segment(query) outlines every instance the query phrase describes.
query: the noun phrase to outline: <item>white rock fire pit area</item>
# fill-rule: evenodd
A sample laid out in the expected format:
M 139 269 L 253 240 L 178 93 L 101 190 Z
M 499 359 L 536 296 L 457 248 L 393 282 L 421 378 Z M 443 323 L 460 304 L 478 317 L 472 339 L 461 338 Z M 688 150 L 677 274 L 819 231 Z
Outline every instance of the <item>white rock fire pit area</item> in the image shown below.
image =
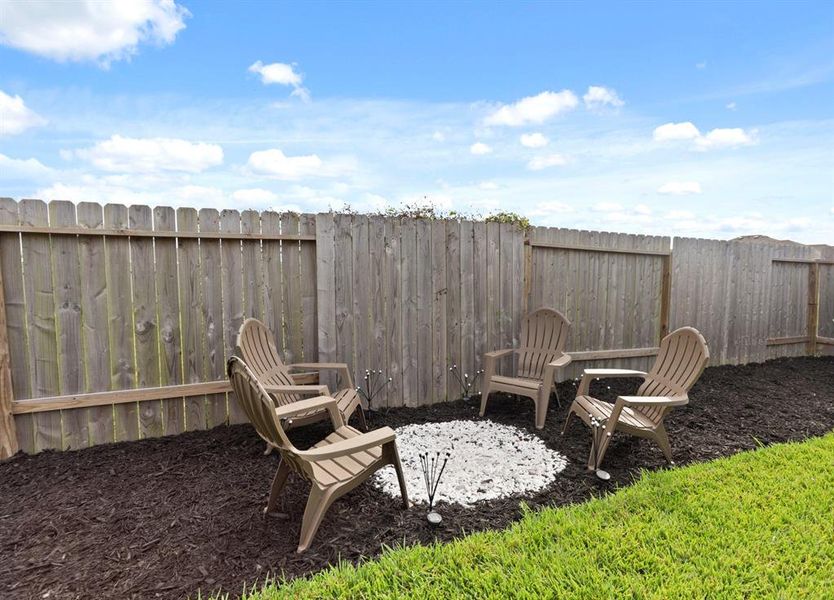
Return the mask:
M 408 425 L 396 429 L 397 444 L 411 501 L 427 504 L 428 500 L 419 455 L 428 452 L 432 457 L 439 453 L 441 461 L 448 451 L 450 456 L 438 488 L 435 502 L 442 501 L 467 506 L 479 501 L 538 491 L 548 486 L 566 466 L 566 459 L 559 453 L 546 447 L 541 439 L 517 427 L 499 424 L 488 420 L 469 421 L 456 420 L 446 422 Z M 378 471 L 374 483 L 391 497 L 399 497 L 400 491 L 393 466 Z

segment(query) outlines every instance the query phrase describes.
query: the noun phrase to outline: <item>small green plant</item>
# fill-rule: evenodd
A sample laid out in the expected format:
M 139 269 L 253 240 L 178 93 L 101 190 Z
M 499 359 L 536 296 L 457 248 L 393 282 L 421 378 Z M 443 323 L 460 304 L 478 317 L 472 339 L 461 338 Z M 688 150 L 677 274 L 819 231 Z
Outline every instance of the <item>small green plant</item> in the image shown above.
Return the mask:
M 492 222 L 510 224 L 515 224 L 521 229 L 527 231 L 531 226 L 529 219 L 513 212 L 500 211 L 489 215 L 485 219 L 486 222 Z
M 451 210 L 446 211 L 437 207 L 426 196 L 423 203 L 410 203 L 395 207 L 391 206 L 381 210 L 362 213 L 353 209 L 349 204 L 334 212 L 339 214 L 381 216 L 388 218 L 400 218 L 425 220 L 474 221 L 490 222 L 515 225 L 525 231 L 531 228 L 531 224 L 528 218 L 513 212 L 499 211 L 490 213 L 485 216 L 480 213 Z

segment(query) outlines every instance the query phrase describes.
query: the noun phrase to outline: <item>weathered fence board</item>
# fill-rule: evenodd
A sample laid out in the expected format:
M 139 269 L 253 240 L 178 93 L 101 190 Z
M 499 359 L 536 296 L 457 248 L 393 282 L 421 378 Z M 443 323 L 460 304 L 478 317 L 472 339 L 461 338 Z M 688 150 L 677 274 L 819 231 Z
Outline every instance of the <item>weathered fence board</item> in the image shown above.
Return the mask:
M 301 290 L 302 358 L 306 362 L 318 362 L 318 354 L 317 339 L 318 333 L 317 312 L 316 275 L 316 245 L 308 242 L 299 242 Z M 315 215 L 304 214 L 299 217 L 299 235 L 316 237 L 316 219 Z M 265 251 L 265 257 L 269 253 Z
M 205 367 L 206 358 L 205 327 L 203 315 L 203 296 L 200 257 L 200 245 L 198 239 L 180 239 L 178 249 L 179 260 L 178 265 L 179 271 L 182 329 L 182 347 L 183 383 L 198 383 L 207 379 Z M 198 396 L 185 399 L 184 430 L 201 430 L 206 427 L 207 396 Z M 192 208 L 179 208 L 176 213 L 177 229 L 186 232 L 198 232 L 198 212 Z
M 45 234 L 36 234 L 22 238 L 24 279 L 29 340 L 30 364 L 32 371 L 32 385 L 36 396 L 60 395 L 53 290 L 53 281 L 50 237 Z M 35 434 L 34 451 L 62 448 L 62 434 L 61 413 L 57 412 L 34 415 Z M 39 200 L 22 200 L 19 207 L 21 224 L 43 227 L 48 224 L 48 209 L 46 204 Z
M 158 334 L 160 353 L 160 385 L 165 386 L 183 384 L 179 294 L 181 285 L 179 281 L 177 259 L 177 240 L 173 238 L 155 238 L 155 269 L 159 330 Z M 183 398 L 162 400 L 163 424 L 165 434 L 175 434 L 185 430 L 185 402 Z M 154 231 L 176 231 L 176 213 L 171 207 L 155 207 L 153 213 Z
M 222 306 L 222 288 L 223 274 L 221 264 L 221 240 L 200 239 L 200 276 L 203 292 L 202 311 L 205 330 L 205 355 L 204 372 L 209 382 L 225 378 L 225 349 L 227 345 L 225 338 L 224 316 Z M 212 427 L 228 421 L 229 401 L 227 394 L 214 394 L 207 397 L 206 427 Z M 213 209 L 201 209 L 198 215 L 199 229 L 201 233 L 214 234 L 220 232 L 220 213 Z
M 133 312 L 131 296 L 131 258 L 128 238 L 112 238 L 105 241 L 106 288 L 108 292 L 108 316 L 110 343 L 110 358 L 111 390 L 122 390 L 137 387 L 134 343 Z M 131 403 L 114 406 L 114 436 L 116 441 L 126 441 L 139 439 L 139 403 Z M 128 210 L 126 206 L 110 204 L 104 207 L 105 228 L 126 228 L 128 224 Z
M 54 310 L 56 319 L 57 353 L 59 372 L 59 386 L 61 394 L 74 394 L 84 390 L 84 362 L 82 358 L 81 327 L 81 285 L 79 255 L 79 240 L 75 237 L 63 236 L 52 239 L 51 255 L 53 260 L 54 288 Z M 62 427 L 62 450 L 79 449 L 89 446 L 88 417 L 88 409 L 65 410 L 61 415 Z M 54 201 L 49 203 L 50 222 L 62 226 L 76 226 L 75 204 L 65 201 Z
M 24 288 L 20 235 L 12 233 L 0 233 L 0 265 L 3 282 L 2 299 L 5 307 L 6 325 L 5 335 L 10 365 L 7 374 L 0 374 L 3 378 L 3 386 L 7 385 L 9 375 L 11 379 L 13 397 L 5 403 L 11 406 L 11 399 L 16 398 L 28 398 L 32 396 L 28 344 L 27 346 L 26 306 Z M 31 453 L 34 448 L 34 415 L 23 415 L 14 418 L 17 447 Z M 10 198 L 0 198 L 0 224 L 12 226 L 20 224 L 18 204 Z M 12 447 L 11 439 L 7 444 Z
M 759 361 L 772 357 L 834 352 L 834 249 L 779 243 L 677 239 L 662 237 L 536 227 L 526 231 L 507 223 L 332 214 L 307 215 L 146 207 L 0 199 L 0 269 L 8 361 L 0 355 L 0 419 L 12 420 L 19 447 L 30 453 L 49 448 L 64 449 L 205 428 L 245 419 L 227 392 L 224 370 L 242 320 L 252 315 L 267 322 L 286 361 L 346 362 L 360 385 L 366 369 L 379 369 L 391 380 L 378 404 L 416 406 L 459 397 L 459 385 L 448 369 L 453 364 L 470 375 L 483 366 L 483 352 L 517 345 L 521 315 L 542 305 L 560 309 L 574 325 L 568 347 L 576 359 L 563 375 L 573 377 L 594 360 L 609 366 L 647 368 L 664 331 L 688 324 L 701 329 L 711 347 L 713 364 Z M 320 380 L 334 388 L 336 379 L 325 372 Z M 501 368 L 508 373 L 514 365 L 507 359 Z

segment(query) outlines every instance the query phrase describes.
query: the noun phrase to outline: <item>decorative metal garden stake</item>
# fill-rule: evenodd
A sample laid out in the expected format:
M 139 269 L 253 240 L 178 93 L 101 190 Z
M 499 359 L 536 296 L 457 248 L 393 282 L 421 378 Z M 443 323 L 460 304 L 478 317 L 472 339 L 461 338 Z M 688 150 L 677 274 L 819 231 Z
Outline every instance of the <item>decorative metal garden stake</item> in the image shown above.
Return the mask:
M 365 385 L 357 387 L 356 390 L 365 400 L 367 405 L 366 415 L 370 421 L 371 412 L 382 412 L 378 408 L 374 408 L 374 401 L 388 384 L 393 380 L 390 377 L 386 378 L 381 370 L 366 370 L 364 378 Z M 388 411 L 387 403 L 385 413 Z
M 467 373 L 463 373 L 462 378 L 460 372 L 456 364 L 453 364 L 449 369 L 450 373 L 452 373 L 456 379 L 461 389 L 462 394 L 460 399 L 462 400 L 469 399 L 471 391 L 474 387 L 479 378 L 483 375 L 484 370 L 476 370 L 471 379 Z
M 441 523 L 442 519 L 441 515 L 433 510 L 433 504 L 436 492 L 445 467 L 450 457 L 450 453 L 446 452 L 441 464 L 441 453 L 437 451 L 433 457 L 427 452 L 418 454 L 420 461 L 421 467 L 424 477 L 429 505 L 429 511 L 427 515 L 427 520 L 433 525 L 437 525 Z
M 592 430 L 593 439 L 592 444 L 592 451 L 594 455 L 594 463 L 595 473 L 598 478 L 607 482 L 610 478 L 610 474 L 606 471 L 599 468 L 601 456 L 601 446 L 605 436 L 610 434 L 605 432 L 606 420 L 599 420 L 594 416 L 589 414 Z

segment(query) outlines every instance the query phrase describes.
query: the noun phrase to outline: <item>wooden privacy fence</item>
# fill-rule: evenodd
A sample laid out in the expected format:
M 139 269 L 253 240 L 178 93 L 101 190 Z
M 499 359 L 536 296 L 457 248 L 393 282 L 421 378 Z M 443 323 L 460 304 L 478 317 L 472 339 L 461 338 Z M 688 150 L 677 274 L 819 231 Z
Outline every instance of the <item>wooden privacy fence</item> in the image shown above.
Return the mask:
M 244 420 L 230 394 L 223 370 L 243 318 L 258 317 L 274 332 L 287 361 L 348 362 L 359 385 L 366 369 L 380 369 L 392 380 L 379 402 L 391 406 L 430 404 L 459 396 L 459 388 L 448 368 L 454 363 L 470 375 L 480 368 L 484 352 L 517 344 L 521 315 L 542 305 L 561 310 L 574 325 L 568 347 L 575 360 L 563 376 L 573 377 L 592 360 L 632 368 L 647 368 L 664 333 L 684 324 L 698 328 L 709 342 L 714 364 L 759 361 L 774 357 L 834 352 L 834 249 L 795 245 L 644 236 L 538 227 L 525 231 L 510 223 L 429 220 L 344 214 L 297 215 L 266 212 L 135 206 L 0 199 L 0 458 L 16 450 L 70 449 L 205 428 Z

